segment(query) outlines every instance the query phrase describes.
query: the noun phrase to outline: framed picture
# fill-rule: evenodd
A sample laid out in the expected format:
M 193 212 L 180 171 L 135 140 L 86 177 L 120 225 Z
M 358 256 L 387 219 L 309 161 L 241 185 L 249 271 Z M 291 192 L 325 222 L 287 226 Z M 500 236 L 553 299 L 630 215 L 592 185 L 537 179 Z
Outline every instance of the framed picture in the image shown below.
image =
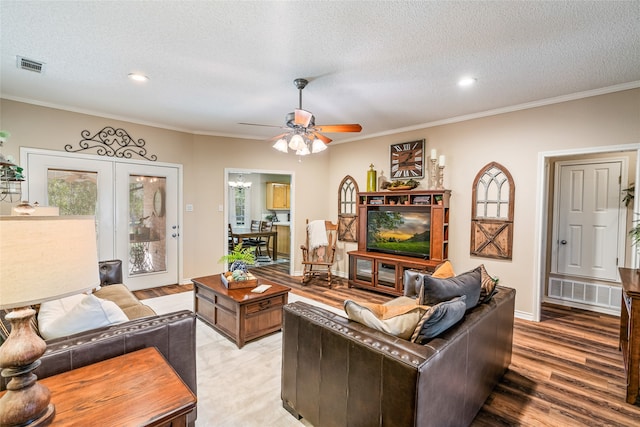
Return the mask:
M 416 141 L 392 144 L 390 147 L 390 179 L 420 179 L 424 178 L 424 150 L 425 140 L 418 140 Z

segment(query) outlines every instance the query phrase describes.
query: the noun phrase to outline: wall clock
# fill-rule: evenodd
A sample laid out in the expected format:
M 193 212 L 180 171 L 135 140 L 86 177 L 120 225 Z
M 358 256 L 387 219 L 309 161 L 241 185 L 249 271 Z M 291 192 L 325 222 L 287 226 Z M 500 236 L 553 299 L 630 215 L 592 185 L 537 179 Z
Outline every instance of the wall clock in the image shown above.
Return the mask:
M 418 140 L 409 142 L 393 144 L 390 147 L 390 177 L 393 179 L 399 179 L 424 178 L 424 140 Z

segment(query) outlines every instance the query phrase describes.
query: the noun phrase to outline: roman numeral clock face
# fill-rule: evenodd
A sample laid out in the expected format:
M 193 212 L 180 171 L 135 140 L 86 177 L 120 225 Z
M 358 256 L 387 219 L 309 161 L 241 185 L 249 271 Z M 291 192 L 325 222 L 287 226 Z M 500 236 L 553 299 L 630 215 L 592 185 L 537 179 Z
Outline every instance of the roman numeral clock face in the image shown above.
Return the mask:
M 414 141 L 412 142 L 395 144 L 391 145 L 390 157 L 391 161 L 391 178 L 424 178 L 424 141 Z

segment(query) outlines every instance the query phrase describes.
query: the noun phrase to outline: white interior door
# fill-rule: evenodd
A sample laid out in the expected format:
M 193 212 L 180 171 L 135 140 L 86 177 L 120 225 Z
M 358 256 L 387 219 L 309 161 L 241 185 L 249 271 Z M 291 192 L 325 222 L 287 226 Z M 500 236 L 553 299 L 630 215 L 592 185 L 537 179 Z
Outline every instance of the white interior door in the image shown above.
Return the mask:
M 622 165 L 618 160 L 613 162 L 560 164 L 558 178 L 559 191 L 557 201 L 557 212 L 558 224 L 556 241 L 557 245 L 556 273 L 613 281 L 617 280 L 617 262 L 619 255 L 620 205 L 621 186 L 620 181 Z
M 134 290 L 179 283 L 178 256 L 179 227 L 178 216 L 178 168 L 145 164 L 116 163 L 115 193 L 116 219 L 115 223 L 116 235 L 116 258 L 123 260 L 127 286 Z

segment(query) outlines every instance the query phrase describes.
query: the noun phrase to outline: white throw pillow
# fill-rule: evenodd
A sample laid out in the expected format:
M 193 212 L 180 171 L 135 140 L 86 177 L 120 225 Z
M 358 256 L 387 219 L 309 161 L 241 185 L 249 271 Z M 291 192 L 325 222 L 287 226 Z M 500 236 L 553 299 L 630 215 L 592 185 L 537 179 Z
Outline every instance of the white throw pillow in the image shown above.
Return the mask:
M 129 320 L 121 309 L 114 302 L 100 299 L 93 295 L 80 294 L 54 301 L 46 302 L 41 305 L 38 316 L 38 324 L 41 336 L 46 340 L 65 336 L 113 324 L 125 322 Z

